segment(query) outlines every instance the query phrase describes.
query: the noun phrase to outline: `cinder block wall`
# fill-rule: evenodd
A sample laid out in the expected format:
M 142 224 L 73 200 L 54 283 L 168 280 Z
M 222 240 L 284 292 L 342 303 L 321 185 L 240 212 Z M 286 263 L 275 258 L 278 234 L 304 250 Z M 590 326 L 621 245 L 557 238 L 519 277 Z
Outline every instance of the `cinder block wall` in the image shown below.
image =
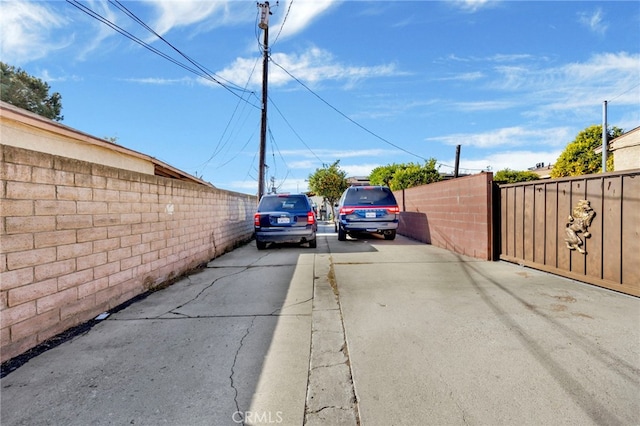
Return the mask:
M 492 260 L 492 195 L 493 173 L 482 173 L 477 175 L 468 176 L 394 192 L 401 209 L 400 222 L 398 233 L 458 253 L 486 260 Z
M 3 362 L 20 354 L 58 333 L 88 320 L 235 247 L 251 238 L 253 231 L 252 215 L 256 204 L 256 197 L 216 189 L 194 183 L 122 170 L 0 144 L 0 316 L 1 358 Z

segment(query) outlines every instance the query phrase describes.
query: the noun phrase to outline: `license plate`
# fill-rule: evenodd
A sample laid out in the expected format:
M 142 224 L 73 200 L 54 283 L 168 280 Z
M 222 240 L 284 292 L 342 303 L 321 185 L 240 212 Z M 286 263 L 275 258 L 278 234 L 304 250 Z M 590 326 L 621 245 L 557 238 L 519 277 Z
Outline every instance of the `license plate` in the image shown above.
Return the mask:
M 281 217 L 277 218 L 277 223 L 280 224 L 289 224 L 290 222 L 290 218 L 288 217 Z
M 366 212 L 365 215 L 366 218 L 376 218 L 376 213 L 374 212 Z

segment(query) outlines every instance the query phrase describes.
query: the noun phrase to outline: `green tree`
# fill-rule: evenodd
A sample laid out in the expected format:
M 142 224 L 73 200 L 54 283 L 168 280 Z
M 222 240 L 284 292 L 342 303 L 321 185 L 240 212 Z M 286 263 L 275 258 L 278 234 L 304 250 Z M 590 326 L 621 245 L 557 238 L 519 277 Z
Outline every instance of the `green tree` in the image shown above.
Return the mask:
M 61 95 L 57 92 L 49 94 L 50 86 L 45 82 L 28 74 L 22 69 L 0 62 L 0 99 L 17 107 L 24 109 L 53 120 L 62 121 L 64 117 L 61 114 L 62 107 L 61 102 Z
M 513 183 L 530 181 L 539 180 L 541 176 L 531 171 L 517 171 L 506 168 L 495 173 L 494 178 L 494 182 L 501 184 Z
M 315 172 L 308 177 L 309 184 L 309 188 L 311 191 L 327 200 L 332 207 L 349 185 L 346 178 L 346 172 L 340 169 L 339 164 L 340 160 L 336 160 L 334 163 L 328 166 L 324 164 L 323 168 L 317 168 Z
M 573 141 L 568 144 L 557 160 L 551 172 L 553 178 L 597 173 L 602 170 L 602 154 L 595 152 L 596 148 L 602 145 L 602 125 L 593 125 L 580 132 Z M 608 141 L 619 136 L 624 132 L 621 128 L 614 127 L 607 129 Z M 608 155 L 607 162 L 607 170 L 613 171 L 613 155 Z
M 415 163 L 392 164 L 375 168 L 368 177 L 372 185 L 384 185 L 388 186 L 393 190 L 399 190 L 439 181 L 441 177 L 436 167 L 437 159 L 431 158 L 422 165 Z
M 398 169 L 402 167 L 401 165 L 395 163 L 384 166 L 380 166 L 373 169 L 369 176 L 369 182 L 373 185 L 390 186 L 392 180 L 394 175 Z

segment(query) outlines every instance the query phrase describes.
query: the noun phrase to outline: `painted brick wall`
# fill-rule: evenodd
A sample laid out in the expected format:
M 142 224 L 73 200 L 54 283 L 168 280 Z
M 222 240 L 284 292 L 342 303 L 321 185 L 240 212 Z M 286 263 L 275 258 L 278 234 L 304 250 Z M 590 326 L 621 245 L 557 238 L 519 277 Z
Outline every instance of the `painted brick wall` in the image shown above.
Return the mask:
M 417 240 L 462 254 L 485 260 L 492 260 L 492 189 L 493 173 L 482 173 L 480 174 L 454 179 L 394 192 L 401 209 L 399 233 Z
M 88 320 L 235 247 L 251 238 L 253 231 L 252 215 L 256 204 L 256 197 L 216 189 L 194 183 L 122 170 L 0 144 L 0 332 L 2 361 L 15 357 L 41 342 L 65 330 Z

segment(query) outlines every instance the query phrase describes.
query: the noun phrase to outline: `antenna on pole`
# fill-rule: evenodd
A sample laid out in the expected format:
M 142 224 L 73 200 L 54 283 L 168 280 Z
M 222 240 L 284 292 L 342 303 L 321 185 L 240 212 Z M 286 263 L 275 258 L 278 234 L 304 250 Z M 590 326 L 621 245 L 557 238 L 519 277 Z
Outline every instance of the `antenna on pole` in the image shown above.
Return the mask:
M 262 99 L 261 129 L 260 136 L 259 165 L 258 200 L 265 194 L 265 166 L 266 144 L 267 120 L 267 93 L 268 71 L 268 63 L 269 49 L 268 44 L 269 16 L 271 15 L 269 1 L 262 3 L 256 3 L 260 11 L 260 17 L 259 28 L 264 29 L 263 56 L 263 76 Z

